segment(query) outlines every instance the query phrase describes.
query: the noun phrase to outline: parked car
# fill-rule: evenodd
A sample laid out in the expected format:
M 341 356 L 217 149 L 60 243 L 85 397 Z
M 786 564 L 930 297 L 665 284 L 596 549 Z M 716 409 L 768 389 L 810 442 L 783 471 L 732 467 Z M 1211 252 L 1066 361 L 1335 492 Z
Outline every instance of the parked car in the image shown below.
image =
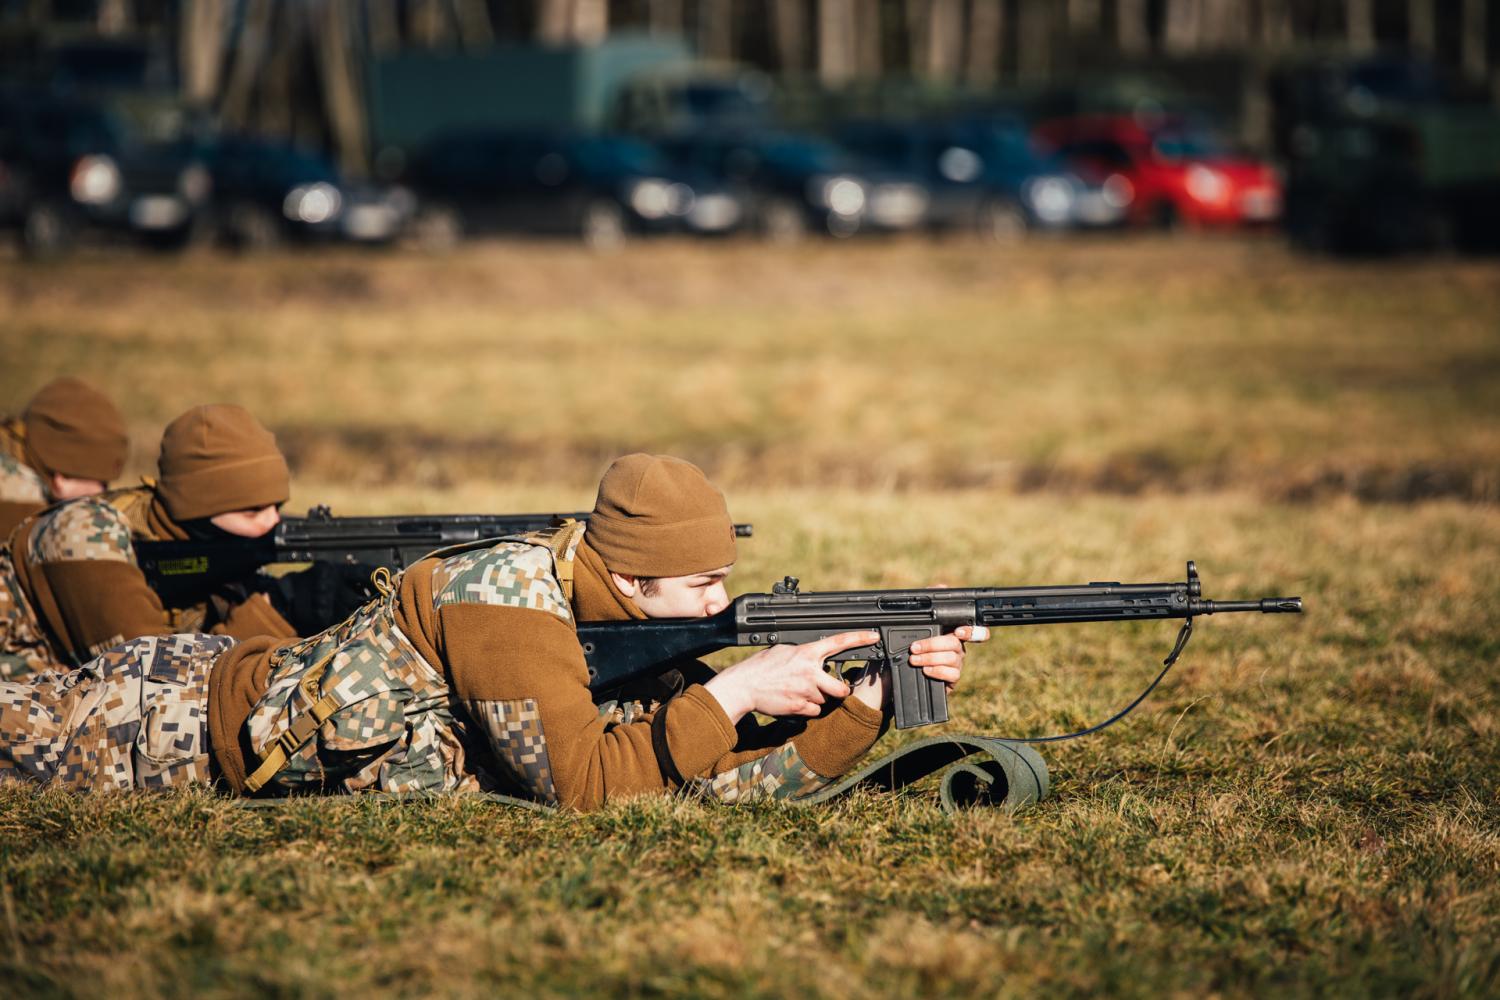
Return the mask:
M 384 243 L 398 238 L 415 211 L 415 201 L 411 193 L 397 186 L 355 183 L 346 180 L 325 156 L 289 143 L 252 136 L 233 135 L 217 137 L 208 148 L 214 186 L 214 211 L 218 237 L 239 249 L 262 250 L 287 242 L 342 240 L 360 243 Z
M 1280 217 L 1283 196 L 1281 180 L 1272 165 L 1237 151 L 1210 130 L 1185 118 L 1163 115 L 1140 120 L 1123 114 L 1056 119 L 1037 126 L 1032 133 L 1040 142 L 1063 157 L 1084 176 L 1114 186 L 1126 204 L 1127 219 L 1134 224 L 1170 228 L 1180 224 L 1200 226 L 1269 223 Z
M 197 149 L 192 110 L 175 101 L 142 94 L 85 100 L 29 90 L 0 94 L 0 227 L 18 232 L 24 252 L 35 257 L 63 254 L 85 235 L 124 237 L 163 247 L 180 246 L 192 237 L 211 192 L 211 177 Z
M 1022 119 L 1009 117 L 990 117 L 967 120 L 851 122 L 840 127 L 835 134 L 845 148 L 887 169 L 908 171 L 921 179 L 930 192 L 929 227 L 941 230 L 970 230 L 990 239 L 1014 238 L 1030 231 L 1113 225 L 1123 220 L 1124 204 L 1113 189 L 1082 179 L 1057 158 L 1043 155 L 1036 148 Z
M 419 154 L 407 176 L 424 206 L 419 224 L 423 235 L 438 241 L 449 235 L 491 233 L 574 235 L 593 246 L 611 246 L 633 234 L 680 232 L 711 234 L 728 232 L 740 223 L 743 209 L 737 197 L 694 173 L 673 167 L 649 145 L 637 139 L 614 135 L 535 130 L 517 131 L 489 130 L 452 135 L 435 141 Z
M 828 141 L 789 133 L 755 130 L 692 133 L 662 137 L 656 144 L 679 167 L 705 172 L 736 194 L 747 207 L 746 227 L 776 241 L 792 240 L 817 231 L 844 238 L 860 231 L 903 231 L 924 225 L 929 202 L 928 191 L 918 178 L 901 171 L 870 169 Z

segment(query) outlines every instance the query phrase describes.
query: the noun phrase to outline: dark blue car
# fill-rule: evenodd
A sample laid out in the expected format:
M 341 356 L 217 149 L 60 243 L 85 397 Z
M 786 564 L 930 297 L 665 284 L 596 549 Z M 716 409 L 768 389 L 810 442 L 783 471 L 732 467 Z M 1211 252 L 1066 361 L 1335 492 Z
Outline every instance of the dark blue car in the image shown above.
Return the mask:
M 394 187 L 351 182 L 322 154 L 282 141 L 253 136 L 231 135 L 214 139 L 208 152 L 213 178 L 215 214 L 220 236 L 230 245 L 243 249 L 265 249 L 287 241 L 338 240 L 365 243 L 385 243 L 400 235 L 415 206 L 409 193 Z
M 776 241 L 792 240 L 812 231 L 843 237 L 862 231 L 901 231 L 924 224 L 928 203 L 928 192 L 918 179 L 901 170 L 871 168 L 829 142 L 806 135 L 755 129 L 694 132 L 658 138 L 657 147 L 682 168 L 706 172 L 740 197 L 747 207 L 746 227 Z
M 1030 231 L 1118 224 L 1123 206 L 1112 204 L 1109 191 L 1070 172 L 1061 162 L 1034 149 L 1024 124 L 1019 118 L 989 117 L 969 120 L 851 122 L 835 131 L 840 142 L 852 152 L 889 168 L 910 171 L 924 180 L 930 192 L 929 226 L 941 230 L 970 230 L 990 239 L 1012 239 Z
M 406 177 L 424 205 L 420 227 L 426 235 L 446 227 L 455 235 L 494 233 L 572 235 L 593 246 L 612 246 L 633 233 L 676 232 L 706 234 L 726 232 L 739 224 L 742 210 L 737 198 L 699 176 L 670 165 L 651 146 L 637 139 L 615 135 L 546 130 L 486 130 L 453 135 L 434 141 L 417 157 Z

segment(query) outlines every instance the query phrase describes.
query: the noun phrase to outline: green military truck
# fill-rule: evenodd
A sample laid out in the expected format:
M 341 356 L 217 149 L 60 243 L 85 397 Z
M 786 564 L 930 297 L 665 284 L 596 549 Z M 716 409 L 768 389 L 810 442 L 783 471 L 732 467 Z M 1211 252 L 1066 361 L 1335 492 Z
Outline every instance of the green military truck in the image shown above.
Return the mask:
M 1465 91 L 1424 63 L 1401 55 L 1353 60 L 1322 60 L 1285 70 L 1272 81 L 1277 140 L 1287 167 L 1285 226 L 1294 245 L 1314 252 L 1373 254 L 1452 249 L 1475 251 L 1500 248 L 1500 112 L 1481 95 Z

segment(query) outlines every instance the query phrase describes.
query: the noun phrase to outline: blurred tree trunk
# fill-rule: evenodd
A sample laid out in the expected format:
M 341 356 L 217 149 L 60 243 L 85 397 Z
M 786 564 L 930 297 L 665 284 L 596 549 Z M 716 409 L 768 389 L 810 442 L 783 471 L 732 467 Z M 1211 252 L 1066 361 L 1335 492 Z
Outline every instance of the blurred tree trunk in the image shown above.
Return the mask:
M 963 30 L 964 25 L 962 0 L 927 0 L 926 9 L 927 29 L 924 50 L 923 71 L 927 78 L 947 82 L 956 79 L 960 66 L 964 40 Z
M 1055 8 L 1046 0 L 1020 0 L 1017 7 L 1018 73 L 1022 79 L 1044 79 L 1051 75 L 1053 64 L 1053 16 Z
M 976 86 L 989 86 L 998 79 L 1000 57 L 1004 27 L 1004 6 L 999 0 L 974 0 L 971 12 L 965 77 L 967 82 Z
M 733 58 L 734 46 L 733 0 L 700 0 L 698 8 L 698 53 L 707 59 L 726 60 Z
M 451 25 L 446 0 L 409 0 L 408 13 L 408 39 L 422 46 L 430 48 L 444 46 L 451 36 Z
M 1200 47 L 1202 35 L 1202 0 L 1167 0 L 1164 27 L 1164 47 L 1169 53 L 1178 54 L 1195 51 Z
M 1116 30 L 1119 47 L 1124 54 L 1132 57 L 1145 55 L 1151 49 L 1151 37 L 1147 18 L 1148 8 L 1147 0 L 1117 0 L 1116 9 Z
M 608 0 L 539 0 L 537 24 L 537 35 L 540 40 L 554 44 L 593 43 L 603 38 L 608 29 Z
M 182 73 L 182 85 L 184 96 L 193 101 L 206 104 L 211 102 L 217 94 L 224 60 L 224 33 L 227 23 L 227 6 L 224 0 L 184 0 L 180 10 L 179 57 Z
M 884 63 L 881 0 L 854 0 L 856 40 L 855 46 L 857 75 L 863 78 L 870 79 L 880 76 Z
M 359 70 L 362 62 L 354 50 L 353 18 L 358 0 L 324 0 L 321 21 L 315 34 L 325 110 L 336 145 L 340 166 L 349 173 L 362 176 L 367 170 L 368 136 Z
M 1248 5 L 1239 0 L 1202 0 L 1203 39 L 1209 47 L 1221 50 L 1240 49 L 1248 38 Z
M 131 0 L 99 0 L 96 10 L 97 28 L 101 34 L 108 35 L 124 32 L 130 28 L 134 20 Z
M 1346 29 L 1350 48 L 1356 52 L 1369 52 L 1375 48 L 1374 0 L 1345 0 Z
M 388 54 L 399 49 L 403 40 L 397 8 L 398 0 L 365 0 L 364 5 L 370 51 L 376 55 Z
M 773 43 L 778 68 L 787 73 L 797 73 L 805 67 L 806 37 L 804 18 L 804 8 L 800 0 L 771 0 L 772 30 Z
M 476 49 L 486 47 L 494 43 L 494 31 L 486 0 L 451 0 L 454 4 L 454 14 L 461 42 L 466 49 Z
M 265 133 L 295 137 L 297 107 L 295 81 L 299 58 L 305 55 L 303 48 L 306 32 L 306 17 L 310 9 L 297 0 L 286 0 L 277 5 L 270 34 L 269 58 L 261 70 L 252 119 L 255 129 Z
M 1421 53 L 1429 55 L 1436 49 L 1436 32 L 1434 10 L 1434 0 L 1408 0 L 1407 6 L 1408 24 L 1408 40 L 1412 48 Z
M 650 33 L 658 35 L 682 35 L 684 28 L 683 0 L 649 0 L 648 15 Z
M 1486 0 L 1463 0 L 1461 36 L 1461 63 L 1464 74 L 1474 81 L 1484 81 L 1488 73 Z
M 1284 46 L 1293 40 L 1294 34 L 1290 8 L 1291 0 L 1261 0 L 1260 42 L 1267 47 L 1274 49 Z
M 820 79 L 826 84 L 843 84 L 854 77 L 856 69 L 856 32 L 854 0 L 817 0 L 818 32 L 818 69 Z
M 235 41 L 231 68 L 220 105 L 220 115 L 226 122 L 239 127 L 247 126 L 250 118 L 253 93 L 270 45 L 270 36 L 274 20 L 276 0 L 249 0 L 244 22 Z
M 1097 37 L 1101 32 L 1103 7 L 1102 0 L 1067 0 L 1067 10 L 1069 33 L 1074 36 Z

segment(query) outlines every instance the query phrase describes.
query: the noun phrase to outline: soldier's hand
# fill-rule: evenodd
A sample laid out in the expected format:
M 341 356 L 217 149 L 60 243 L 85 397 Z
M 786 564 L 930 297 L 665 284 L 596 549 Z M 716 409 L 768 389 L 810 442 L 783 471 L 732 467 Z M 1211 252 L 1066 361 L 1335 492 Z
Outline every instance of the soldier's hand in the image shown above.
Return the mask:
M 945 682 L 951 692 L 959 683 L 965 659 L 965 643 L 985 642 L 990 636 L 990 628 L 980 625 L 968 625 L 957 628 L 955 632 L 917 641 L 911 645 L 910 664 L 921 668 L 926 677 Z
M 722 671 L 704 686 L 719 702 L 734 723 L 751 711 L 773 716 L 817 716 L 828 698 L 843 698 L 850 694 L 850 685 L 824 671 L 824 662 L 841 651 L 875 643 L 880 639 L 878 633 L 865 631 L 843 633 L 800 645 L 781 645 L 769 647 Z

